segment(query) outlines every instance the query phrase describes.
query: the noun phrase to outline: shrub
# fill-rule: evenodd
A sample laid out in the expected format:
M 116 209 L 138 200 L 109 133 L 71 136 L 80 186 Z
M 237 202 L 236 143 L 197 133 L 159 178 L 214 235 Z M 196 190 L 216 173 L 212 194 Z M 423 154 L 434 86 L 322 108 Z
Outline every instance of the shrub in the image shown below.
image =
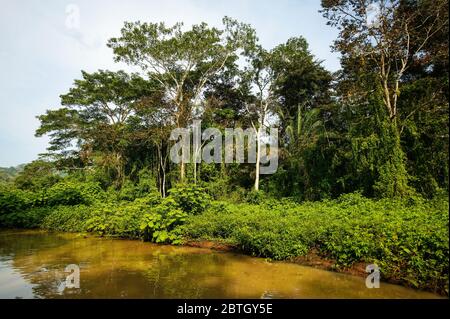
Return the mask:
M 140 222 L 144 214 L 150 209 L 145 199 L 138 199 L 132 202 L 112 203 L 100 203 L 93 207 L 91 214 L 85 223 L 85 229 L 88 231 L 97 233 L 101 235 L 105 235 L 132 238 L 140 238 Z
M 92 213 L 93 208 L 89 206 L 83 205 L 77 205 L 73 206 L 56 206 L 51 208 L 49 214 L 42 220 L 41 227 L 45 229 L 60 231 L 75 232 L 82 232 L 86 231 L 86 222 Z
M 31 228 L 36 227 L 41 217 L 44 213 L 44 210 L 37 210 L 29 211 L 32 206 L 36 196 L 31 192 L 12 188 L 0 187 L 0 227 L 27 227 Z
M 4 214 L 8 214 L 13 212 L 22 211 L 31 207 L 34 199 L 33 193 L 13 188 L 0 187 L 0 216 Z
M 196 185 L 180 184 L 170 190 L 170 195 L 183 212 L 194 215 L 202 213 L 207 207 L 211 199 L 204 188 Z
M 0 227 L 40 227 L 59 231 L 94 232 L 101 235 L 143 239 L 159 243 L 179 244 L 185 239 L 201 239 L 225 241 L 236 245 L 249 254 L 280 260 L 307 254 L 314 249 L 323 257 L 333 260 L 336 268 L 349 267 L 358 262 L 379 264 L 383 278 L 402 282 L 407 285 L 448 294 L 449 225 L 448 198 L 442 195 L 430 201 L 416 195 L 401 199 L 370 200 L 358 193 L 341 195 L 337 200 L 297 203 L 291 199 L 265 198 L 262 191 L 248 193 L 247 203 L 234 204 L 223 201 L 210 202 L 210 197 L 201 186 L 179 185 L 171 190 L 169 197 L 163 199 L 154 187 L 143 193 L 137 193 L 121 201 L 117 191 L 103 192 L 95 182 L 66 182 L 53 185 L 48 191 L 32 192 L 4 187 L 0 188 Z
M 47 205 L 51 206 L 64 205 L 68 205 L 91 204 L 98 199 L 103 192 L 99 184 L 90 182 L 91 183 L 85 183 L 65 181 L 66 182 L 57 183 L 51 187 L 44 193 L 46 197 L 43 201 Z
M 254 256 L 258 256 L 269 257 L 276 260 L 281 260 L 291 258 L 289 257 L 304 255 L 308 250 L 307 245 L 298 239 L 296 229 L 293 227 L 276 229 L 275 231 L 269 228 L 256 232 L 254 230 L 251 226 L 244 226 L 236 229 L 234 236 L 239 244 L 240 248 L 244 251 L 248 252 Z
M 181 244 L 181 231 L 180 227 L 184 222 L 186 220 L 187 214 L 181 210 L 176 202 L 170 198 L 166 198 L 157 206 L 151 209 L 149 213 L 144 214 L 140 227 L 144 239 L 158 243 L 164 243 Z
M 118 193 L 118 199 L 121 200 L 132 201 L 139 197 L 138 194 L 138 190 L 136 186 L 131 182 L 132 181 L 126 180 Z
M 253 190 L 249 192 L 248 193 L 246 197 L 246 201 L 251 204 L 260 204 L 264 201 L 266 197 L 265 193 L 261 190 L 257 191 Z
M 335 200 L 297 204 L 290 200 L 280 201 L 278 204 L 271 200 L 264 200 L 261 205 L 247 204 L 233 204 L 213 203 L 207 211 L 202 214 L 190 217 L 183 228 L 184 236 L 192 239 L 225 240 L 238 246 L 244 251 L 252 255 L 277 259 L 285 259 L 306 254 L 313 249 L 317 250 L 321 256 L 333 260 L 336 268 L 348 267 L 358 262 L 379 264 L 383 278 L 402 282 L 406 285 L 448 294 L 449 230 L 448 199 L 428 201 L 418 198 L 371 200 L 357 194 L 348 194 Z
M 48 207 L 36 207 L 26 210 L 9 213 L 10 214 L 0 215 L 0 226 L 4 227 L 15 228 L 36 228 L 40 227 L 42 220 L 49 214 L 50 210 Z
M 139 180 L 136 184 L 129 180 L 126 180 L 123 184 L 121 188 L 117 193 L 117 199 L 120 200 L 132 201 L 138 198 L 146 197 L 150 193 L 159 193 L 155 185 L 154 180 L 149 174 L 151 174 L 145 170 L 141 170 L 138 175 L 139 175 Z

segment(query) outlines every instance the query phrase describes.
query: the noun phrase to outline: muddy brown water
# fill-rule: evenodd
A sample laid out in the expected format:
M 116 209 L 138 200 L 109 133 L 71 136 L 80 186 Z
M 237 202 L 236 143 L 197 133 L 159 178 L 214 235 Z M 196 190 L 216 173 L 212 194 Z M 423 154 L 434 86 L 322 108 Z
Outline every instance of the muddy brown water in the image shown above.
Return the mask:
M 286 262 L 269 262 L 261 258 L 256 258 L 234 253 L 200 248 L 159 245 L 138 241 L 89 237 L 66 233 L 54 233 L 32 230 L 1 230 L 0 235 L 0 298 L 439 298 L 439 295 L 381 282 L 380 288 L 367 289 L 364 278 L 317 269 Z M 80 288 L 70 288 L 66 286 L 66 275 L 64 269 L 72 263 L 80 268 Z

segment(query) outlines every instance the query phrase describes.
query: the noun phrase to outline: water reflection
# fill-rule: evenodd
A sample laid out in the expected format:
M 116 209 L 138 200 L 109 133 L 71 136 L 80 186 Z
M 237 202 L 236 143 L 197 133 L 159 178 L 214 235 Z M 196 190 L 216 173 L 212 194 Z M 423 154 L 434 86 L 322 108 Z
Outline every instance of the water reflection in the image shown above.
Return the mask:
M 334 273 L 283 262 L 272 263 L 259 259 L 232 253 L 218 252 L 205 249 L 185 247 L 161 246 L 137 241 L 105 239 L 92 237 L 84 238 L 79 235 L 60 233 L 48 233 L 41 231 L 9 231 L 0 231 L 0 298 L 433 298 L 438 296 L 432 294 L 413 290 L 398 286 L 382 283 L 380 289 L 366 289 L 363 278 Z M 80 266 L 80 289 L 66 288 L 64 268 L 71 263 Z

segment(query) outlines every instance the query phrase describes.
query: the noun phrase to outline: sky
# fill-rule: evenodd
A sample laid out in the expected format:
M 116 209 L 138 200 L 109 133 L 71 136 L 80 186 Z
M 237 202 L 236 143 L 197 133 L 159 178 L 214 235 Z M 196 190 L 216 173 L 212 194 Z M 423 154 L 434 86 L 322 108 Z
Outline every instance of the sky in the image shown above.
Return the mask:
M 106 43 L 109 38 L 118 36 L 124 21 L 158 22 L 162 21 L 169 25 L 182 21 L 187 26 L 204 21 L 211 25 L 220 27 L 222 17 L 226 15 L 252 25 L 255 29 L 263 47 L 270 49 L 294 36 L 303 36 L 309 44 L 310 50 L 327 70 L 334 71 L 339 70 L 339 57 L 337 53 L 332 52 L 330 47 L 337 34 L 336 30 L 326 25 L 326 21 L 318 11 L 320 7 L 320 0 L 249 0 L 245 1 L 225 0 L 167 0 L 163 1 L 143 0 L 88 0 L 84 1 L 38 0 L 0 0 L 0 167 L 14 166 L 37 159 L 40 153 L 44 153 L 48 144 L 48 137 L 35 137 L 34 133 L 39 126 L 37 115 L 44 114 L 47 109 L 56 109 L 60 107 L 60 95 L 66 93 L 76 79 L 81 78 L 81 70 L 93 72 L 99 69 L 119 70 L 128 69 L 126 65 L 114 63 L 111 49 L 107 48 Z

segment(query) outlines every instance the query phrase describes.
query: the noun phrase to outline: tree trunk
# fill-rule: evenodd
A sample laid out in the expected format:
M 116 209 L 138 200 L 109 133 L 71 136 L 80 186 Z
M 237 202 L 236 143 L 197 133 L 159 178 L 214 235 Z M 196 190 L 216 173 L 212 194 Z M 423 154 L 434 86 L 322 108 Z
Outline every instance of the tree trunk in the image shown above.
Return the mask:
M 260 141 L 260 127 L 259 129 L 258 127 L 256 136 L 257 135 L 256 139 L 257 145 L 256 163 L 255 172 L 255 183 L 254 188 L 255 186 L 255 191 L 258 191 L 259 189 L 259 184 L 260 166 L 260 155 L 261 150 Z
M 166 182 L 166 176 L 164 168 L 162 171 L 162 187 L 161 185 L 162 191 L 162 197 L 165 198 L 166 196 L 166 190 L 165 186 Z
M 193 173 L 194 178 L 193 176 L 194 180 L 194 184 L 198 183 L 197 182 L 197 166 L 194 160 L 193 167 L 193 171 L 194 175 Z
M 184 164 L 183 160 L 182 158 L 180 165 L 180 179 L 182 183 L 184 182 L 185 178 L 185 162 Z

